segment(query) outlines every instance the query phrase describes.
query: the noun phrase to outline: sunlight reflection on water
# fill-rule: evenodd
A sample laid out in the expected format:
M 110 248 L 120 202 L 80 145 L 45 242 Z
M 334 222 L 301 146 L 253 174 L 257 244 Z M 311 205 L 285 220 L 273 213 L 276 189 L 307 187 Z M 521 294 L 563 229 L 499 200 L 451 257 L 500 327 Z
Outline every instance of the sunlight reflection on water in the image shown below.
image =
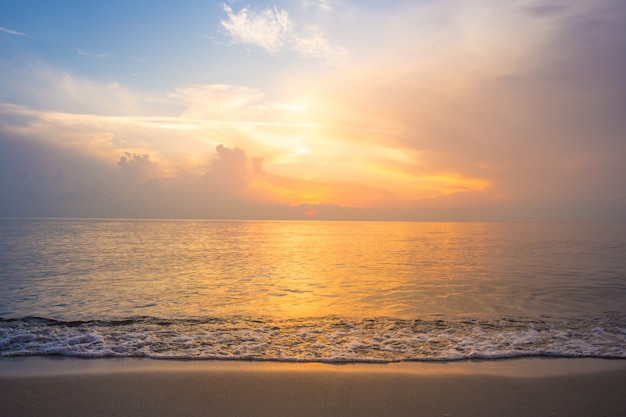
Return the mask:
M 33 315 L 62 318 L 151 316 L 156 317 L 190 317 L 259 316 L 292 317 L 338 316 L 411 318 L 427 315 L 510 315 L 525 316 L 591 313 L 611 310 L 622 311 L 626 294 L 626 224 L 387 223 L 383 222 L 158 221 L 88 220 L 35 220 L 1 219 L 0 224 L 0 317 Z

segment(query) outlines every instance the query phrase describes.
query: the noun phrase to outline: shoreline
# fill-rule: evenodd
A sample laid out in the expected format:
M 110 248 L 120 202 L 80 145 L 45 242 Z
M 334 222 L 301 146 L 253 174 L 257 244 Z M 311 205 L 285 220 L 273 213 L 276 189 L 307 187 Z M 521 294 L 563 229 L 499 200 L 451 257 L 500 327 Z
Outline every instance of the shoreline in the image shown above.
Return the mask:
M 382 364 L 349 363 L 345 364 L 223 361 L 165 360 L 126 358 L 85 359 L 58 357 L 0 358 L 0 415 L 21 417 L 40 415 L 53 416 L 108 416 L 112 415 L 159 416 L 181 415 L 190 416 L 351 416 L 480 416 L 503 415 L 528 416 L 626 416 L 626 360 L 616 359 L 531 358 L 448 362 L 405 362 Z
M 55 375 L 144 372 L 313 372 L 353 372 L 455 375 L 466 374 L 511 377 L 548 377 L 612 371 L 626 370 L 626 359 L 612 358 L 530 357 L 487 359 L 474 359 L 447 361 L 354 362 L 329 362 L 241 360 L 167 359 L 141 358 L 135 357 L 123 358 L 108 357 L 100 358 L 88 358 L 61 356 L 19 356 L 15 357 L 0 357 L 0 378 Z

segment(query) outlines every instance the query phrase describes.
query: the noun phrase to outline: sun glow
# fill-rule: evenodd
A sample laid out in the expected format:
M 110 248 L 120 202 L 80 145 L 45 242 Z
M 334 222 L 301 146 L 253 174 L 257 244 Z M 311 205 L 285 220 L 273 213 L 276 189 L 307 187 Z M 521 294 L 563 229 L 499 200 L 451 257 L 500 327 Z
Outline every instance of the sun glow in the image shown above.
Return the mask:
M 73 24 L 78 14 L 64 12 L 62 7 L 46 9 L 47 18 L 64 22 L 43 31 L 24 25 L 32 11 L 19 1 L 1 24 L 0 41 L 9 53 L 0 65 L 0 216 L 42 215 L 99 217 L 282 218 L 303 217 L 308 209 L 320 209 L 320 217 L 434 218 L 475 219 L 624 219 L 624 120 L 615 114 L 623 105 L 624 57 L 620 46 L 624 44 L 626 7 L 617 0 L 578 0 L 574 2 L 490 1 L 357 2 L 347 1 L 244 2 L 202 2 L 182 8 L 155 9 L 148 17 L 138 7 L 132 20 L 143 23 L 106 31 L 106 22 L 121 11 L 113 2 L 102 2 L 91 29 Z M 50 49 L 56 38 L 70 43 Z M 93 6 L 75 9 L 92 16 Z
M 319 205 L 323 204 L 336 205 L 347 207 L 384 207 L 396 204 L 403 204 L 463 192 L 478 192 L 486 190 L 490 185 L 489 181 L 481 179 L 466 178 L 458 174 L 416 176 L 407 173 L 391 172 L 386 176 L 381 176 L 365 183 L 356 181 L 352 182 L 332 180 L 317 180 L 313 178 L 299 179 L 267 174 L 252 181 L 250 185 L 250 191 L 268 201 L 277 201 L 293 205 L 308 204 Z M 359 173 L 352 173 L 357 177 Z

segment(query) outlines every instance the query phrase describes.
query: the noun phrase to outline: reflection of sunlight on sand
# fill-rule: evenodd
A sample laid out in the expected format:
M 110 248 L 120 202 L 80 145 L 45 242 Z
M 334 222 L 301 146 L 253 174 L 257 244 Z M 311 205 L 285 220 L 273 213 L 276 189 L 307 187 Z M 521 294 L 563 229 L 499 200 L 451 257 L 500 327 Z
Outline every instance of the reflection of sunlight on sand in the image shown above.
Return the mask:
M 523 378 L 561 376 L 626 369 L 626 361 L 583 358 L 565 358 L 561 359 L 551 358 L 530 358 L 494 361 L 422 362 L 403 362 L 380 364 L 373 363 L 363 364 L 344 364 L 339 366 L 335 364 L 287 362 L 213 361 L 193 361 L 145 360 L 134 358 L 128 358 L 97 360 L 87 360 L 71 358 L 54 359 L 37 357 L 6 359 L 0 361 L 0 374 L 5 377 L 18 376 L 95 374 L 145 372 L 221 372 L 225 373 L 254 372 L 296 372 L 311 373 L 326 372 L 336 374 L 379 374 L 384 373 L 397 374 L 464 375 L 482 375 L 503 376 Z

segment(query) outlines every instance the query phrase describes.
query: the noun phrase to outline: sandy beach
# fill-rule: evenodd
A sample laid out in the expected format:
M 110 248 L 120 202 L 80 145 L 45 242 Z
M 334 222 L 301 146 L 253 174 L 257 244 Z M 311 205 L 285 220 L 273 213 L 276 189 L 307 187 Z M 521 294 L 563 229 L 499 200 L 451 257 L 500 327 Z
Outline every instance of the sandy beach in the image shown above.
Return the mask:
M 329 365 L 312 363 L 185 361 L 126 359 L 87 359 L 14 358 L 0 360 L 0 416 L 92 416 L 317 416 L 622 416 L 626 415 L 626 360 L 567 359 L 530 359 L 468 362 Z

